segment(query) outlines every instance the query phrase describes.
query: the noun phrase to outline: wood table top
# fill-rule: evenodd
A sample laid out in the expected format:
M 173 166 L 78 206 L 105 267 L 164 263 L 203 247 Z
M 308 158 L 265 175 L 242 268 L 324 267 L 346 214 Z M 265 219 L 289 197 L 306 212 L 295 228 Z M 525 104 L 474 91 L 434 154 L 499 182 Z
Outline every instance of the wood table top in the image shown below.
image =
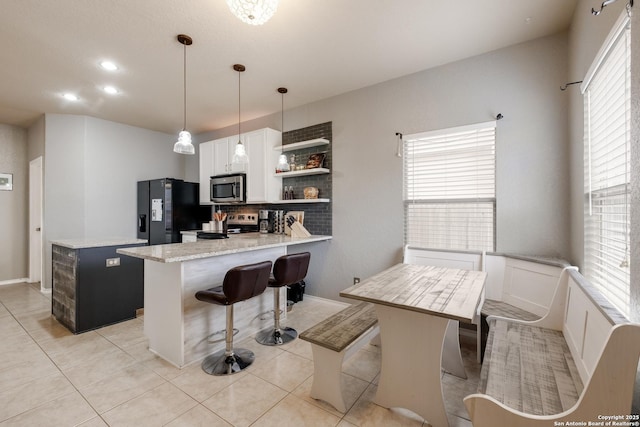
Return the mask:
M 464 270 L 440 267 L 409 264 L 398 264 L 340 292 L 340 296 L 363 301 L 405 309 L 471 323 L 475 317 L 476 311 L 481 298 L 487 276 L 487 272 Z

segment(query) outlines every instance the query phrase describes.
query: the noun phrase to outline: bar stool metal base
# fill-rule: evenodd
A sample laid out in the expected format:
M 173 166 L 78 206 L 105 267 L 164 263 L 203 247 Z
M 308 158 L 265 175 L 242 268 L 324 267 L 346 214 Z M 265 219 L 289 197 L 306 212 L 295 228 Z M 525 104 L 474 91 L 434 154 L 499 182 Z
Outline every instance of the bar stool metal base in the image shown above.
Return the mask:
M 218 376 L 234 374 L 243 370 L 252 364 L 255 359 L 255 355 L 252 351 L 245 349 L 238 348 L 233 350 L 233 354 L 227 356 L 227 352 L 223 350 L 218 351 L 206 357 L 203 361 L 201 366 L 204 371 L 209 374 Z
M 292 341 L 296 339 L 298 335 L 297 331 L 295 329 L 288 327 L 284 327 L 279 329 L 280 330 L 271 328 L 257 333 L 256 337 L 256 341 L 261 344 L 271 346 L 282 345 Z

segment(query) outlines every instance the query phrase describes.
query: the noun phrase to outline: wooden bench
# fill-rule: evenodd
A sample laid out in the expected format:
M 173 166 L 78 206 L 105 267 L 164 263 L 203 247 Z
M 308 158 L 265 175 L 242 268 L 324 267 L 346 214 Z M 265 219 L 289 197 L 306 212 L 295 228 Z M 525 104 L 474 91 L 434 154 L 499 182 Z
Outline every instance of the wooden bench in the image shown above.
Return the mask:
M 492 316 L 488 317 L 490 329 L 478 393 L 465 397 L 464 402 L 474 427 L 485 427 L 501 425 L 547 427 L 565 421 L 600 422 L 599 416 L 610 414 L 629 414 L 640 352 L 640 325 L 631 323 L 613 307 L 574 269 L 566 269 L 567 285 L 560 327 L 554 327 L 558 320 L 556 310 L 535 321 L 525 321 Z M 553 299 L 565 291 L 560 286 Z
M 362 302 L 348 307 L 314 326 L 300 334 L 299 338 L 312 344 L 314 367 L 314 376 L 311 391 L 311 398 L 323 400 L 335 407 L 339 411 L 344 413 L 348 410 L 341 390 L 341 378 L 343 361 L 349 358 L 378 334 L 379 329 L 373 304 Z

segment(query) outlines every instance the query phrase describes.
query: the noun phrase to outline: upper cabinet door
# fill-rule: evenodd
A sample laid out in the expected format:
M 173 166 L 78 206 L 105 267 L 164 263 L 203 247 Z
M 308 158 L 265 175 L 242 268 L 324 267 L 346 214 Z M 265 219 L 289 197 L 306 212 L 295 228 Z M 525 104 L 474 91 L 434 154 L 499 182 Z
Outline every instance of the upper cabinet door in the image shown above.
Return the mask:
M 281 144 L 281 133 L 272 129 L 267 128 L 245 134 L 245 142 L 249 159 L 247 174 L 247 203 L 269 203 L 279 200 L 282 186 L 282 178 L 273 176 L 279 153 L 273 148 Z
M 213 141 L 214 145 L 214 150 L 213 154 L 214 158 L 213 163 L 213 175 L 221 175 L 226 174 L 231 172 L 230 168 L 231 160 L 231 154 L 229 148 L 231 138 L 224 138 Z
M 213 141 L 200 143 L 199 148 L 199 194 L 200 204 L 211 205 L 210 194 L 209 195 L 210 187 L 209 182 L 210 178 L 214 173 L 214 145 Z

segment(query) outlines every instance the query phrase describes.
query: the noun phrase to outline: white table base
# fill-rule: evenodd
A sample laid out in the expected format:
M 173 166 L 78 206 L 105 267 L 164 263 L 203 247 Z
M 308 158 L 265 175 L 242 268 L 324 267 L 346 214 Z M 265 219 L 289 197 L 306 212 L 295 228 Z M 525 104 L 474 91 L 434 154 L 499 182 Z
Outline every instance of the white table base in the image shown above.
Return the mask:
M 375 304 L 380 330 L 382 362 L 380 379 L 374 403 L 387 408 L 399 407 L 411 410 L 422 417 L 434 427 L 445 427 L 449 425 L 443 398 L 441 379 L 441 362 L 444 336 L 449 324 L 449 319 L 385 305 Z

